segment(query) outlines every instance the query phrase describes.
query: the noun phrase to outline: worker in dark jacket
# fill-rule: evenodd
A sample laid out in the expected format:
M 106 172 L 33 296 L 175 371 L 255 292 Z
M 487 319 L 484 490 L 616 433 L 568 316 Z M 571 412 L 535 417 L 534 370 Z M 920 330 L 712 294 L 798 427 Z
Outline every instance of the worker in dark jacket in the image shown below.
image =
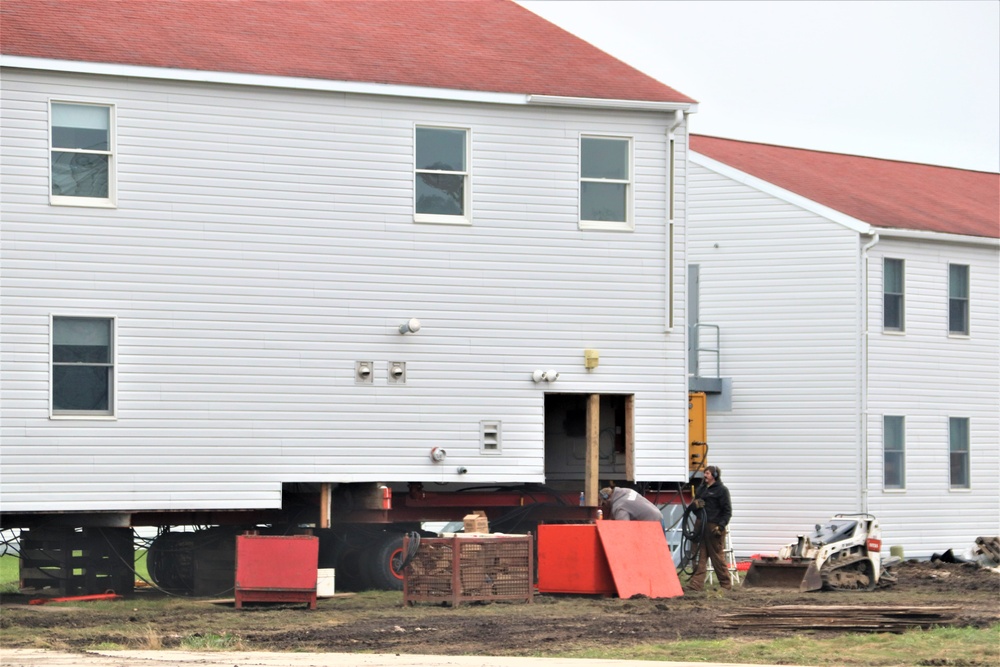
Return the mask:
M 732 583 L 725 556 L 725 537 L 732 514 L 730 492 L 720 480 L 721 472 L 717 466 L 709 466 L 705 469 L 703 483 L 696 489 L 694 504 L 696 508 L 704 511 L 695 526 L 695 534 L 702 536 L 697 566 L 688 583 L 688 590 L 698 592 L 703 590 L 707 572 L 708 560 L 711 559 L 712 566 L 722 588 L 728 590 L 732 590 Z
M 666 531 L 666 524 L 662 513 L 659 508 L 635 490 L 624 488 L 614 488 L 608 487 L 600 490 L 599 494 L 602 500 L 608 504 L 610 517 L 615 520 L 652 521 L 659 522 L 662 528 Z

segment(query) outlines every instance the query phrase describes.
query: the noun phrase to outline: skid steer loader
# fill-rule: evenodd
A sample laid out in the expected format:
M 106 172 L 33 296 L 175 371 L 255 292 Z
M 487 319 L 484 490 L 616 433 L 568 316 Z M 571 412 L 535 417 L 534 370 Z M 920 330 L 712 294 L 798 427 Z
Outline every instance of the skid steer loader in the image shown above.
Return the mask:
M 831 590 L 869 591 L 879 586 L 891 585 L 896 579 L 892 570 L 901 560 L 895 557 L 883 559 L 881 555 L 881 532 L 877 519 L 869 514 L 838 514 L 823 524 L 816 524 L 814 531 L 807 535 L 799 535 L 797 541 L 781 548 L 778 557 L 754 559 L 744 579 L 744 585 L 749 587 L 796 588 L 800 591 Z

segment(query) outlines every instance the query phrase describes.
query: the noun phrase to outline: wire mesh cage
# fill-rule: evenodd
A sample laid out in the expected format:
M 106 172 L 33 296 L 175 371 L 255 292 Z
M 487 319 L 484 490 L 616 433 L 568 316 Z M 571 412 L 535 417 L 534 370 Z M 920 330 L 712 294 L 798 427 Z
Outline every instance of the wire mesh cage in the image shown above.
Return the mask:
M 421 539 L 417 550 L 404 573 L 404 604 L 411 605 L 416 602 L 450 603 L 453 607 L 463 602 L 505 600 L 532 602 L 533 592 L 533 538 L 530 534 L 513 536 L 503 535 L 484 535 Z

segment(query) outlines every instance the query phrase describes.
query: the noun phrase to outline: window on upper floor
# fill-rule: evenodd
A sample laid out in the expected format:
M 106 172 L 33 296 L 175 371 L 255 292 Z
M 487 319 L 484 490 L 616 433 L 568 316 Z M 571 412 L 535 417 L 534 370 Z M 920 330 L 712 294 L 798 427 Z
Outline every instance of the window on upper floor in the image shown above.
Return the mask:
M 954 489 L 965 489 L 970 488 L 970 452 L 969 419 L 952 417 L 949 422 L 950 487 Z
M 968 335 L 970 331 L 969 324 L 969 265 L 949 264 L 949 334 Z
M 630 138 L 593 136 L 582 136 L 580 146 L 580 227 L 584 229 L 630 230 L 634 228 L 632 217 L 632 143 Z
M 469 130 L 457 128 L 417 126 L 415 130 L 415 221 L 454 224 L 471 224 L 470 206 L 469 167 Z
M 883 419 L 883 455 L 884 489 L 905 489 L 905 419 L 901 416 L 891 416 L 885 415 Z
M 904 331 L 905 325 L 904 276 L 905 262 L 900 259 L 885 258 L 883 264 L 883 331 Z
M 93 206 L 114 207 L 115 193 L 114 134 L 114 118 L 113 107 L 109 105 L 59 102 L 53 101 L 50 105 L 50 203 L 58 205 Z
M 51 384 L 51 416 L 112 416 L 114 412 L 114 338 L 115 324 L 113 318 L 53 316 L 51 327 L 52 355 Z

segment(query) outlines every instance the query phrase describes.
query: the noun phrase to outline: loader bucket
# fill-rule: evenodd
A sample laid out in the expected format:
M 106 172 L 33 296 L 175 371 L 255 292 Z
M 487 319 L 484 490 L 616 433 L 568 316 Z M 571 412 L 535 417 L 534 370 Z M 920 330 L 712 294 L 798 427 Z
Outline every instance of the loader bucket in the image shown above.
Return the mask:
M 766 560 L 753 560 L 744 578 L 743 585 L 748 587 L 771 588 L 793 589 L 805 591 L 821 588 L 822 584 L 818 572 L 810 561 L 801 561 L 768 559 Z M 819 581 L 819 585 L 814 587 L 815 582 L 810 575 L 810 570 L 816 571 L 814 579 Z M 809 588 L 805 588 L 807 578 L 809 578 Z

